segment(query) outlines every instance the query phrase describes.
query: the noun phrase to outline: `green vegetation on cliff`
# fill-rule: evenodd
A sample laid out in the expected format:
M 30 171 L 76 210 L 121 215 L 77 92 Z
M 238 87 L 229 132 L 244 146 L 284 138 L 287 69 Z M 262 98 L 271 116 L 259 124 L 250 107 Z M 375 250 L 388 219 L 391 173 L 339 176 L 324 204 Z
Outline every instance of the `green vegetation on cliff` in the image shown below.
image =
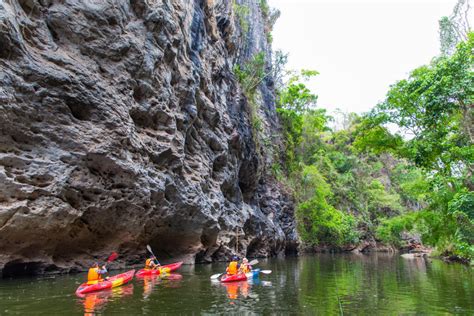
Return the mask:
M 474 35 L 469 33 L 467 42 L 461 42 L 453 54 L 435 58 L 431 64 L 414 70 L 407 79 L 398 82 L 389 89 L 386 100 L 365 116 L 342 114 L 336 125 L 324 110 L 314 108 L 317 98 L 304 84 L 305 78 L 318 74 L 307 71 L 293 77 L 278 90 L 278 112 L 285 137 L 285 151 L 281 158 L 283 166 L 274 166 L 275 175 L 293 191 L 297 202 L 298 229 L 302 240 L 309 246 L 323 246 L 337 248 L 355 244 L 360 240 L 374 239 L 398 246 L 403 244 L 404 233 L 418 234 L 425 244 L 434 246 L 441 255 L 452 255 L 465 260 L 474 259 L 474 164 L 473 125 L 474 84 L 473 61 Z M 397 133 L 391 132 L 387 125 L 397 126 Z
M 466 259 L 474 259 L 474 137 L 473 133 L 474 119 L 473 107 L 474 101 L 474 33 L 469 33 L 467 42 L 461 42 L 451 56 L 445 55 L 433 60 L 431 64 L 414 70 L 406 80 L 402 80 L 393 85 L 387 95 L 386 100 L 373 110 L 366 118 L 367 128 L 359 135 L 361 147 L 364 151 L 387 151 L 386 144 L 390 145 L 390 151 L 410 162 L 422 171 L 428 185 L 422 192 L 426 197 L 427 205 L 423 210 L 415 215 L 410 214 L 384 222 L 379 233 L 387 240 L 394 240 L 403 225 L 406 229 L 415 225 L 422 234 L 423 241 L 436 247 L 441 254 L 452 255 Z M 410 135 L 409 139 L 395 145 L 389 142 L 375 145 L 365 141 L 367 137 L 386 123 L 396 124 L 404 134 Z
M 373 153 L 363 153 L 358 150 L 356 142 L 357 136 L 364 127 L 364 120 L 356 114 L 341 115 L 342 122 L 341 126 L 330 128 L 333 118 L 329 117 L 325 111 L 314 107 L 317 98 L 303 83 L 309 77 L 318 74 L 313 71 L 304 71 L 299 75 L 293 76 L 279 91 L 278 112 L 285 137 L 285 152 L 283 156 L 284 166 L 273 170 L 285 170 L 275 174 L 292 189 L 297 202 L 297 217 L 300 236 L 308 246 L 323 246 L 337 248 L 356 244 L 362 239 L 373 239 L 378 225 L 385 219 L 402 214 L 414 205 L 418 206 L 423 203 L 422 198 L 415 191 L 424 185 L 422 178 L 417 169 L 411 168 L 409 164 L 403 160 L 396 159 L 390 154 L 377 155 Z
M 316 107 L 318 97 L 306 85 L 307 80 L 319 74 L 315 71 L 305 70 L 298 73 L 283 71 L 288 55 L 275 51 L 272 68 L 266 64 L 264 52 L 257 53 L 243 63 L 235 65 L 233 70 L 247 98 L 255 143 L 264 149 L 266 155 L 275 156 L 271 170 L 276 178 L 292 191 L 296 202 L 296 215 L 299 234 L 305 246 L 335 249 L 351 249 L 363 241 L 378 241 L 397 247 L 406 246 L 409 239 L 420 240 L 425 244 L 435 247 L 439 254 L 456 257 L 467 261 L 474 258 L 474 145 L 473 91 L 474 87 L 473 61 L 474 35 L 459 30 L 463 17 L 460 0 L 452 16 L 440 19 L 441 56 L 433 59 L 431 63 L 413 70 L 407 79 L 401 80 L 390 87 L 385 100 L 367 114 L 339 113 L 329 116 L 325 110 Z M 276 85 L 277 112 L 282 129 L 284 149 L 280 154 L 262 133 L 263 122 L 260 117 L 257 99 L 260 85 L 268 76 L 272 76 Z M 269 35 L 279 12 L 269 8 L 267 2 L 262 0 L 259 6 L 265 25 L 265 32 Z M 234 3 L 234 10 L 239 18 L 248 14 L 243 6 Z M 239 23 L 245 34 L 245 23 Z

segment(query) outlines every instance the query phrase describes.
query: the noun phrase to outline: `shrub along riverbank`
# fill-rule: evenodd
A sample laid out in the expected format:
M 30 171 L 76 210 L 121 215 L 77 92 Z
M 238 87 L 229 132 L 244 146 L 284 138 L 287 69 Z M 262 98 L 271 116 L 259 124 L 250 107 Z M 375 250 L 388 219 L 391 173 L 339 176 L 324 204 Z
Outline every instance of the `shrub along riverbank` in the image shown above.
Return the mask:
M 291 77 L 288 82 L 280 85 L 278 111 L 285 138 L 285 150 L 272 167 L 273 174 L 293 192 L 297 205 L 298 230 L 306 248 L 314 246 L 341 249 L 369 240 L 376 240 L 395 247 L 406 246 L 406 236 L 419 237 L 424 244 L 435 247 L 435 254 L 466 262 L 474 258 L 474 189 L 473 172 L 474 168 L 473 123 L 474 86 L 473 63 L 474 34 L 470 33 L 466 41 L 460 43 L 451 55 L 444 55 L 433 60 L 431 64 L 415 69 L 408 78 L 393 85 L 384 101 L 366 115 L 340 113 L 331 118 L 324 110 L 315 108 L 317 97 L 305 86 L 305 80 L 318 73 L 305 71 Z M 388 124 L 397 126 L 395 134 L 387 128 Z

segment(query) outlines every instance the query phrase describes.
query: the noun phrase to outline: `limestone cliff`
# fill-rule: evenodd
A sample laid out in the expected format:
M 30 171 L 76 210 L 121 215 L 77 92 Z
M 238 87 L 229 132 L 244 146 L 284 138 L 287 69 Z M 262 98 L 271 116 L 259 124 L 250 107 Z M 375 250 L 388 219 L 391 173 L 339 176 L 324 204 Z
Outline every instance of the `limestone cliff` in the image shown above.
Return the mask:
M 120 253 L 117 267 L 142 261 L 148 242 L 162 259 L 182 259 L 189 263 L 224 259 L 237 249 L 242 256 L 267 256 L 295 251 L 297 240 L 291 199 L 267 173 L 272 159 L 259 152 L 250 120 L 249 105 L 234 75 L 233 66 L 247 62 L 256 52 L 264 52 L 268 68 L 271 54 L 259 1 L 197 0 L 5 0 L 0 3 L 0 266 L 5 275 L 82 270 L 95 258 L 104 259 L 112 250 Z M 260 85 L 257 99 L 264 135 L 278 134 L 272 78 L 268 76 Z M 235 5 L 247 7 L 244 17 L 235 15 Z

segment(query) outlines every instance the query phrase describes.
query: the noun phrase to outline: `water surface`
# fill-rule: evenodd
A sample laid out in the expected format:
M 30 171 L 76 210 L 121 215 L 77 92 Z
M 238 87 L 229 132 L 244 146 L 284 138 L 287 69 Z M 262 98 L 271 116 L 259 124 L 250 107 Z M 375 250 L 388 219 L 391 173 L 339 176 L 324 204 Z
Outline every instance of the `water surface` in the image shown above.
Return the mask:
M 260 260 L 259 268 L 273 270 L 271 275 L 263 275 L 253 282 L 242 282 L 226 285 L 211 282 L 208 277 L 225 269 L 223 264 L 184 266 L 175 274 L 164 278 L 156 277 L 134 280 L 131 284 L 107 291 L 88 295 L 84 298 L 74 296 L 75 289 L 85 280 L 86 274 L 37 278 L 26 278 L 10 280 L 0 280 L 0 314 L 30 314 L 41 315 L 64 314 L 72 315 L 115 314 L 214 314 L 231 313 L 331 315 L 338 314 L 357 314 L 364 315 L 387 314 L 391 315 L 408 314 L 474 314 L 474 268 L 456 264 L 447 264 L 437 260 L 412 259 L 408 260 L 396 255 L 377 254 L 367 255 L 339 254 L 323 254 L 295 258 Z

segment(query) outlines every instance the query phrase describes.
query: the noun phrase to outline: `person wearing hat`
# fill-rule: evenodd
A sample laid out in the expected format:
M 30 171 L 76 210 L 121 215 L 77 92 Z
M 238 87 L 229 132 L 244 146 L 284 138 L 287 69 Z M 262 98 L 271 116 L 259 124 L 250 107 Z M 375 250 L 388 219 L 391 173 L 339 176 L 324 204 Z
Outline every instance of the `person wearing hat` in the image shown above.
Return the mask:
M 160 264 L 154 255 L 146 260 L 145 266 L 145 270 L 149 270 L 158 269 L 160 266 Z
M 88 279 L 87 284 L 89 285 L 96 284 L 99 282 L 103 281 L 103 276 L 107 274 L 107 270 L 104 264 L 101 269 L 99 266 L 98 262 L 95 262 L 93 266 L 89 269 L 88 274 Z
M 247 273 L 251 271 L 252 269 L 247 258 L 243 258 L 242 263 L 240 266 L 239 271 L 242 273 Z
M 237 256 L 233 256 L 232 259 L 232 260 L 226 270 L 227 274 L 229 275 L 233 275 L 237 274 L 239 270 L 239 266 L 238 262 L 239 258 Z

